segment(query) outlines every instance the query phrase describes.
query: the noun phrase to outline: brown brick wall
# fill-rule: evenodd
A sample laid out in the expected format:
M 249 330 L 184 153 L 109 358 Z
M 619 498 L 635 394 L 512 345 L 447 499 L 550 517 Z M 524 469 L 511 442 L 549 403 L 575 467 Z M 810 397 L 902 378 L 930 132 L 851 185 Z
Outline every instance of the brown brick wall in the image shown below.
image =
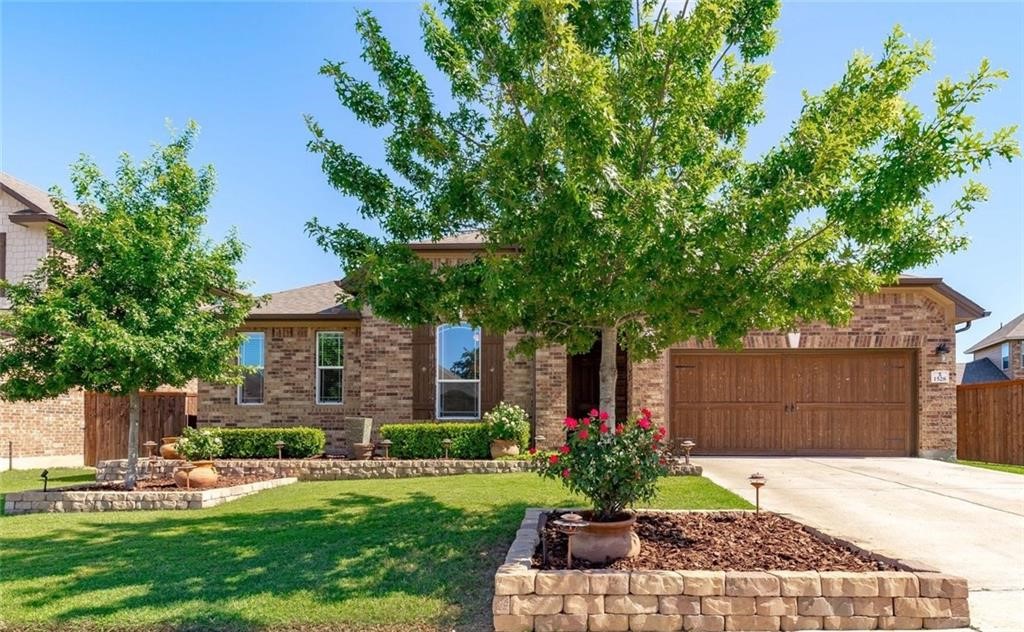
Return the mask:
M 244 331 L 262 331 L 265 336 L 265 353 L 264 404 L 238 405 L 236 401 L 237 387 L 232 385 L 217 385 L 200 382 L 198 386 L 198 422 L 199 426 L 249 427 L 313 426 L 324 428 L 327 435 L 327 453 L 342 453 L 346 451 L 342 422 L 344 417 L 359 414 L 361 393 L 361 342 L 358 329 L 350 325 L 331 324 L 322 326 L 286 326 L 246 327 Z M 316 331 L 344 331 L 344 402 L 340 405 L 318 405 L 315 401 Z
M 360 395 L 363 405 L 359 415 L 373 418 L 375 424 L 412 421 L 413 386 L 412 373 L 412 329 L 388 322 L 365 311 L 361 322 L 362 354 L 362 380 Z
M 955 454 L 956 431 L 955 342 L 952 306 L 940 304 L 930 290 L 910 290 L 892 289 L 861 298 L 856 305 L 853 319 L 844 327 L 831 327 L 820 322 L 800 327 L 800 348 L 840 349 L 895 348 L 916 350 L 918 449 L 918 455 L 939 458 L 952 458 Z M 631 383 L 631 407 L 648 406 L 657 420 L 667 420 L 666 404 L 668 387 L 664 360 L 667 353 L 652 367 L 649 363 L 631 366 L 631 373 L 639 379 Z M 787 348 L 786 335 L 769 332 L 754 332 L 745 338 L 744 347 L 750 349 Z M 940 369 L 950 371 L 950 384 L 934 384 L 930 382 L 930 371 Z M 713 348 L 714 344 L 689 341 L 674 346 L 683 349 Z M 945 359 L 940 359 L 934 350 L 942 341 L 948 345 L 950 352 Z
M 532 417 L 534 413 L 534 358 L 530 356 L 518 355 L 509 355 L 514 347 L 522 337 L 521 333 L 511 332 L 504 335 L 504 345 L 506 356 L 504 362 L 503 401 L 521 406 Z
M 562 423 L 566 415 L 568 406 L 567 395 L 567 356 L 565 348 L 561 346 L 541 348 L 536 352 L 534 360 L 535 370 L 535 434 L 546 438 L 538 447 L 552 447 L 561 444 L 564 439 L 564 428 Z
M 13 456 L 16 461 L 46 457 L 66 457 L 81 463 L 84 445 L 84 400 L 82 391 L 76 390 L 56 398 L 35 402 L 14 402 L 0 401 L 0 461 L 5 469 L 9 443 L 13 441 Z M 65 464 L 54 460 L 53 464 Z

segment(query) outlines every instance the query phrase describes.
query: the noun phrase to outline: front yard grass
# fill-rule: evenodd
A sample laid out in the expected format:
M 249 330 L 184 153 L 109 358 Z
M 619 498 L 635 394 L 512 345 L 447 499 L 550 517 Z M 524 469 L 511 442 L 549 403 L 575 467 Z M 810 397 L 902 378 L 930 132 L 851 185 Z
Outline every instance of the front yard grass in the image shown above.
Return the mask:
M 43 468 L 25 470 L 9 470 L 0 472 L 0 508 L 7 493 L 30 490 L 42 490 L 42 482 L 40 476 Z M 48 488 L 55 488 L 95 481 L 95 471 L 90 468 L 49 468 L 49 483 Z
M 568 495 L 559 484 L 527 473 L 407 479 L 297 483 L 211 509 L 190 511 L 26 515 L 3 518 L 0 529 L 0 628 L 93 629 L 251 630 L 265 628 L 307 630 L 483 630 L 489 628 L 493 571 L 502 561 L 527 506 L 582 506 L 582 500 Z M 656 508 L 749 508 L 749 503 L 701 477 L 663 478 Z
M 965 465 L 998 471 L 1016 474 L 1020 475 L 1024 475 L 1024 466 L 1020 465 L 994 463 L 990 463 L 978 461 L 958 460 L 957 463 Z

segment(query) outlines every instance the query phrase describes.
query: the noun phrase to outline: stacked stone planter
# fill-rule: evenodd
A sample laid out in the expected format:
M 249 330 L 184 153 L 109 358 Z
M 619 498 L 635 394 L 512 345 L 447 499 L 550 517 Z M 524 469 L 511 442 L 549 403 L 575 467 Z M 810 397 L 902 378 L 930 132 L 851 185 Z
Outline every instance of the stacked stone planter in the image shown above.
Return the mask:
M 934 572 L 914 571 L 845 572 L 787 571 L 749 572 L 652 570 L 648 571 L 582 570 L 540 571 L 529 568 L 539 538 L 536 528 L 540 510 L 529 510 L 505 563 L 496 572 L 493 620 L 496 632 L 546 632 L 705 631 L 741 630 L 750 632 L 788 630 L 889 630 L 965 628 L 969 625 L 966 579 Z
M 369 460 L 318 459 L 253 459 L 235 460 L 215 460 L 215 466 L 221 474 L 233 476 L 282 476 L 295 477 L 301 480 L 337 480 L 442 476 L 468 474 L 517 473 L 532 471 L 532 464 L 525 460 L 480 460 L 432 459 L 410 460 L 385 459 Z M 127 466 L 126 460 L 111 460 L 98 463 L 96 475 L 98 481 L 117 481 L 123 479 Z M 169 477 L 184 461 L 160 460 L 153 465 L 153 475 L 159 477 Z M 699 465 L 675 463 L 670 466 L 670 476 L 700 476 L 703 470 Z M 148 460 L 141 459 L 138 468 L 140 476 L 148 476 L 150 465 Z

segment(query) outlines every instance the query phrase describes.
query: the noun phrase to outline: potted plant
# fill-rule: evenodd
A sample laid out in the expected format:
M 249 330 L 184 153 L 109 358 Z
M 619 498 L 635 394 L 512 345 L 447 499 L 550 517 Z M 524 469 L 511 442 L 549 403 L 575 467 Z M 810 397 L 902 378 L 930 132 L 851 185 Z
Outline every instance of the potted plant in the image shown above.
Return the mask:
M 201 488 L 214 486 L 219 477 L 212 460 L 221 454 L 223 447 L 222 441 L 213 431 L 186 428 L 177 442 L 177 452 L 194 466 L 190 471 L 179 469 L 174 474 L 174 480 L 178 487 Z
M 566 418 L 564 424 L 569 434 L 566 441 L 555 453 L 535 456 L 539 474 L 544 477 L 558 479 L 571 491 L 589 498 L 592 509 L 581 513 L 589 524 L 573 537 L 573 556 L 597 563 L 619 558 L 635 556 L 640 550 L 640 541 L 634 530 L 636 515 L 627 509 L 637 503 L 651 500 L 656 495 L 658 478 L 666 474 L 662 456 L 666 428 L 653 426 L 650 410 L 643 409 L 641 417 L 625 423 L 613 423 L 605 411 L 591 410 L 587 417 L 582 419 Z
M 529 420 L 526 412 L 517 405 L 501 402 L 483 417 L 490 440 L 490 452 L 493 459 L 505 456 L 515 456 L 519 454 L 521 442 L 528 437 L 529 429 Z

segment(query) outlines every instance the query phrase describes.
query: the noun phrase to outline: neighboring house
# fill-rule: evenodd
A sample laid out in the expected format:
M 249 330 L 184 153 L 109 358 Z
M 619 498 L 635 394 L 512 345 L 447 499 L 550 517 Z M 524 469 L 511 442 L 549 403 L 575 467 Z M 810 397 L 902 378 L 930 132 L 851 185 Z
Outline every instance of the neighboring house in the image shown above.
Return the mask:
M 965 364 L 961 382 L 965 384 L 999 381 L 1014 379 L 1024 379 L 1024 312 L 999 328 L 968 349 L 966 353 L 973 354 L 973 361 Z
M 8 402 L 0 400 L 0 462 L 5 469 L 10 463 L 16 468 L 82 465 L 83 459 L 83 392 L 73 391 L 63 396 L 38 402 Z M 35 270 L 39 262 L 49 252 L 48 226 L 62 226 L 46 192 L 5 173 L 0 173 L 0 278 L 15 282 L 20 281 Z M 8 299 L 0 297 L 0 309 L 9 309 Z
M 982 308 L 937 279 L 905 276 L 898 284 L 857 300 L 852 321 L 841 328 L 814 323 L 789 333 L 753 332 L 744 339 L 744 351 L 721 351 L 702 341 L 681 342 L 652 361 L 634 362 L 620 349 L 616 407 L 620 419 L 648 406 L 675 438 L 693 437 L 702 453 L 749 454 L 916 455 L 933 458 L 956 457 L 955 327 L 988 315 Z M 200 426 L 319 426 L 328 434 L 327 452 L 345 454 L 345 416 L 371 417 L 378 424 L 437 419 L 476 420 L 500 400 L 516 403 L 532 414 L 534 435 L 542 445 L 556 445 L 563 439 L 563 417 L 582 414 L 597 404 L 599 344 L 587 354 L 569 356 L 562 347 L 546 347 L 527 357 L 508 357 L 520 333 L 497 334 L 457 324 L 409 328 L 339 306 L 340 283 L 330 282 L 272 294 L 268 303 L 254 310 L 242 330 L 246 338 L 240 350 L 240 362 L 258 368 L 240 387 L 199 383 L 198 422 Z M 471 257 L 481 248 L 477 235 L 471 234 L 410 246 L 427 260 Z

